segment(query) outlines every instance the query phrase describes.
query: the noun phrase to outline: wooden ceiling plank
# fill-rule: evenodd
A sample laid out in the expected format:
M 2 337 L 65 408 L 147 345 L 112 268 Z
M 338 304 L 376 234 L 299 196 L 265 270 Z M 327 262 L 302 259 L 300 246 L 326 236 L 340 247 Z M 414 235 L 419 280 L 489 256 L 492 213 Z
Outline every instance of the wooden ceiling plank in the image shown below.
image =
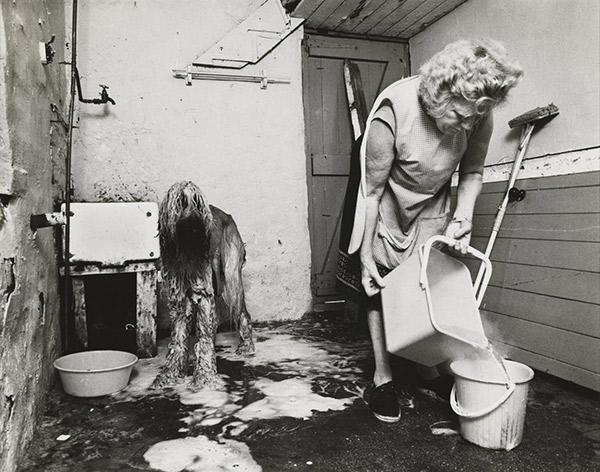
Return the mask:
M 420 32 L 441 18 L 445 16 L 459 6 L 468 0 L 449 0 L 444 4 L 443 9 L 436 9 L 430 12 L 422 18 L 403 30 L 393 34 L 394 36 L 404 38 L 409 38 Z
M 298 5 L 293 11 L 291 15 L 296 18 L 303 18 L 308 20 L 311 16 L 326 0 L 302 0 Z
M 373 35 L 381 35 L 379 36 L 387 35 L 386 31 L 393 27 L 397 23 L 407 16 L 412 14 L 416 10 L 422 8 L 423 4 L 430 0 L 422 1 L 424 0 L 405 0 L 401 5 L 375 25 L 368 31 L 368 34 Z M 444 0 L 436 0 L 440 2 Z
M 316 29 L 322 29 L 322 25 L 329 17 L 338 17 L 338 9 L 344 2 L 344 0 L 327 0 L 322 3 L 312 15 L 308 21 L 308 27 Z
M 362 22 L 355 27 L 352 31 L 352 33 L 359 34 L 366 34 L 383 19 L 387 17 L 390 14 L 396 9 L 403 4 L 405 0 L 387 0 L 374 12 Z
M 385 31 L 385 35 L 389 35 L 395 37 L 404 32 L 408 28 L 413 25 L 418 25 L 422 19 L 426 17 L 433 12 L 443 14 L 446 10 L 445 6 L 449 0 L 426 0 L 417 8 L 416 8 L 390 28 Z
M 318 26 L 318 29 L 327 31 L 331 31 L 335 30 L 347 20 L 352 15 L 357 16 L 368 4 L 370 0 L 344 0 L 338 7 L 329 17 Z
M 339 31 L 348 32 L 353 32 L 354 28 L 355 28 L 376 12 L 380 7 L 385 4 L 388 0 L 367 0 L 363 8 L 359 11 L 358 11 L 356 16 L 349 17 L 349 18 L 342 22 L 336 27 Z

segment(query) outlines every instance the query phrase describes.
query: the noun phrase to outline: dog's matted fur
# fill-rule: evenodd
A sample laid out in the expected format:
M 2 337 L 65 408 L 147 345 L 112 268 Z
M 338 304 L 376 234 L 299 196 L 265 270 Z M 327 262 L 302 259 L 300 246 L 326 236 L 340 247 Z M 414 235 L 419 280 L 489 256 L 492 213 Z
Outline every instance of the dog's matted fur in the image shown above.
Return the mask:
M 168 386 L 188 375 L 188 357 L 192 358 L 193 382 L 198 385 L 215 386 L 221 382 L 217 374 L 214 342 L 219 320 L 227 319 L 239 329 L 240 340 L 237 353 L 252 354 L 254 349 L 250 316 L 246 308 L 242 280 L 242 267 L 245 261 L 245 247 L 233 218 L 218 208 L 209 204 L 201 191 L 193 182 L 173 183 L 159 207 L 159 233 L 162 269 L 165 281 L 169 288 L 169 306 L 171 321 L 171 340 L 165 364 L 154 382 L 153 387 Z M 197 339 L 189 356 L 188 347 L 194 334 Z M 216 304 L 219 308 L 217 316 Z

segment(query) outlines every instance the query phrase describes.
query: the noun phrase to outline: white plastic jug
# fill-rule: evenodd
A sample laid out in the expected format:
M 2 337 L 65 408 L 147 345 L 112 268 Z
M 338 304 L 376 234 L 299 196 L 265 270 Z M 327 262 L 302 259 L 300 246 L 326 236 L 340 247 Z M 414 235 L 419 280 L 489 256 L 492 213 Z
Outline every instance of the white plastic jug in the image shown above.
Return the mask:
M 483 261 L 486 269 L 479 292 L 479 299 L 474 298 L 476 291 L 472 284 L 470 274 L 466 266 L 455 258 L 431 246 L 436 243 L 452 245 L 456 242 L 452 239 L 444 236 L 434 236 L 421 246 L 418 252 L 414 254 L 392 271 L 384 279 L 387 285 L 381 290 L 386 345 L 389 352 L 414 361 L 427 366 L 433 366 L 449 360 L 461 358 L 469 354 L 469 350 L 485 349 L 489 344 L 484 332 L 478 308 L 483 296 L 491 275 L 491 264 L 488 258 L 478 250 L 468 246 L 468 253 Z

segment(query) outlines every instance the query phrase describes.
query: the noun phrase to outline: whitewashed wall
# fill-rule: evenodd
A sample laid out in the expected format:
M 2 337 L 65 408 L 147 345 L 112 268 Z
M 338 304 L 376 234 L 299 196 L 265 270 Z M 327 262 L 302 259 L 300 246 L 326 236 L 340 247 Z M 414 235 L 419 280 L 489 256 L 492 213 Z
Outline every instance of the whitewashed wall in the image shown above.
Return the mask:
M 600 28 L 600 4 L 595 0 L 546 0 L 542 1 L 504 0 L 469 0 L 410 40 L 411 66 L 413 73 L 432 55 L 443 48 L 447 43 L 464 38 L 490 37 L 503 42 L 512 57 L 518 60 L 525 72 L 524 79 L 511 94 L 509 102 L 495 112 L 495 129 L 486 164 L 513 160 L 518 137 L 518 131 L 510 131 L 507 122 L 525 111 L 554 102 L 560 109 L 560 115 L 533 136 L 527 155 L 530 157 L 569 152 L 600 146 Z M 591 161 L 588 170 L 597 170 L 599 166 Z
M 249 308 L 255 320 L 289 319 L 301 317 L 310 307 L 310 252 L 307 221 L 307 201 L 301 73 L 301 27 L 254 67 L 243 69 L 241 73 L 251 74 L 263 69 L 269 75 L 289 78 L 292 84 L 272 85 L 262 91 L 258 84 L 195 80 L 191 87 L 171 75 L 171 68 L 184 68 L 198 54 L 219 40 L 263 2 L 255 0 L 181 0 L 177 2 L 162 0 L 127 1 L 105 0 L 84 0 L 80 2 L 78 60 L 84 94 L 88 97 L 97 96 L 99 83 L 106 84 L 117 105 L 99 106 L 80 104 L 73 157 L 75 201 L 159 201 L 173 182 L 184 179 L 197 182 L 211 202 L 234 216 L 247 247 L 248 260 L 244 274 Z

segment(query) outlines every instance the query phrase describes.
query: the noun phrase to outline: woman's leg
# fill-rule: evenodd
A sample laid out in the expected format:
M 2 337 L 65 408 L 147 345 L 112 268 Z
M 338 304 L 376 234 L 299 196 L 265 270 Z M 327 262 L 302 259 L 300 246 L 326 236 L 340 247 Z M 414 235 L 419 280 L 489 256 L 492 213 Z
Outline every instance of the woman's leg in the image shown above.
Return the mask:
M 395 422 L 400 419 L 401 414 L 397 397 L 397 393 L 392 382 L 392 373 L 385 341 L 381 306 L 376 307 L 372 306 L 367 308 L 367 312 L 368 324 L 373 348 L 375 364 L 375 368 L 373 380 L 373 388 L 370 394 L 369 402 L 369 406 L 375 417 L 384 422 Z
M 381 309 L 372 308 L 368 308 L 367 311 L 368 324 L 373 348 L 375 364 L 375 368 L 373 380 L 375 388 L 392 380 L 392 374 L 388 355 L 385 342 Z

